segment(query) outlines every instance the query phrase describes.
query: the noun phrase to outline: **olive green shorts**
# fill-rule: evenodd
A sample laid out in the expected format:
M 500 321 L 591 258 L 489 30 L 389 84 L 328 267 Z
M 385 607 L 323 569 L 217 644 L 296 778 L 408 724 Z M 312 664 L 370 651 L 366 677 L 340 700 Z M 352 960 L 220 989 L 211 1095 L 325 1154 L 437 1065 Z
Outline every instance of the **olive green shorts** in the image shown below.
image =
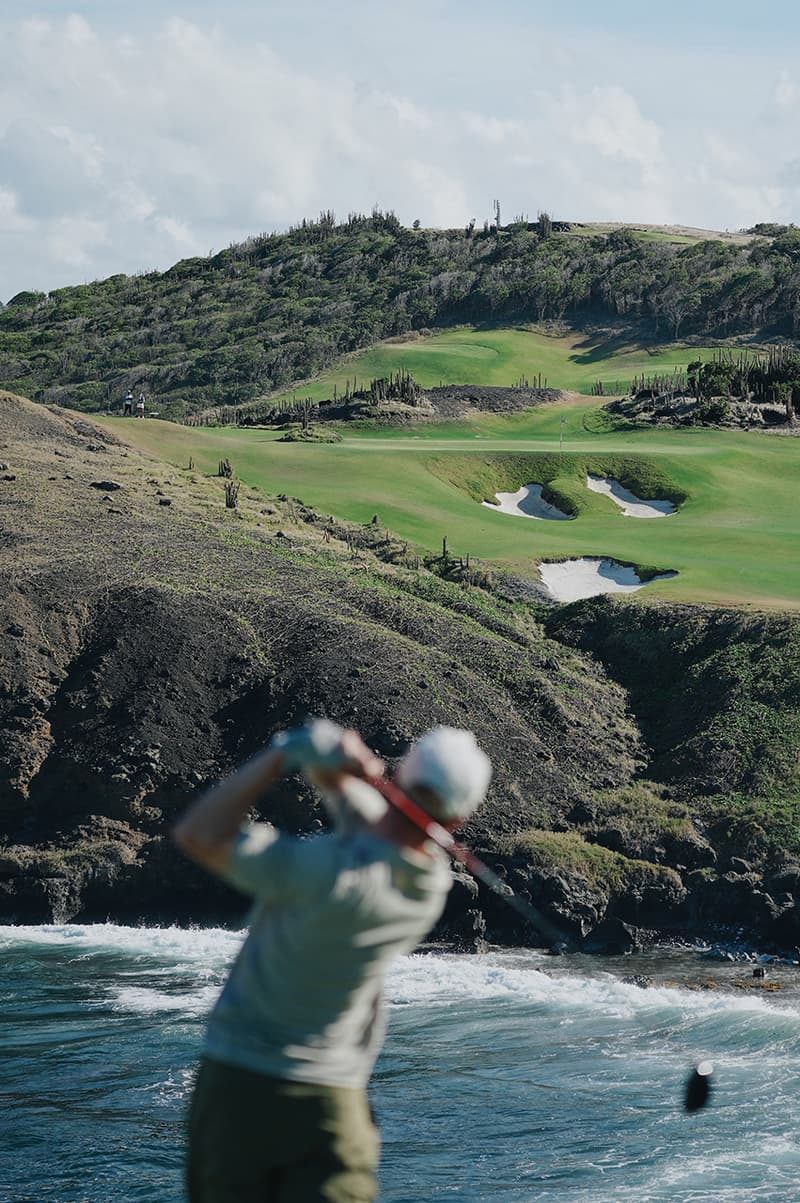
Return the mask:
M 187 1180 L 190 1203 L 359 1203 L 372 1203 L 377 1197 L 378 1130 L 373 1122 L 365 1090 L 308 1084 L 273 1078 L 206 1059 L 202 1060 L 190 1110 Z

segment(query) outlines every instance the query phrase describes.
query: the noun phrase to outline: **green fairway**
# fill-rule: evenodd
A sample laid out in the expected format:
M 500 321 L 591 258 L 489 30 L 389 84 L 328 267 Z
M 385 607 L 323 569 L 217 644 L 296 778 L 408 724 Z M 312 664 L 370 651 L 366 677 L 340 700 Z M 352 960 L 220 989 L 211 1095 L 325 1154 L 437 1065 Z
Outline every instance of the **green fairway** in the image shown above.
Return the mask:
M 681 600 L 796 608 L 800 605 L 800 543 L 796 505 L 800 490 L 800 448 L 794 439 L 739 432 L 658 429 L 597 433 L 600 402 L 574 399 L 569 404 L 549 406 L 504 418 L 479 416 L 470 422 L 347 435 L 341 444 L 278 443 L 270 432 L 232 428 L 189 428 L 156 421 L 105 419 L 114 431 L 156 457 L 184 467 L 191 455 L 199 471 L 214 473 L 221 458 L 229 458 L 239 479 L 270 494 L 287 493 L 326 513 L 364 524 L 377 512 L 382 524 L 423 549 L 436 550 L 446 534 L 451 554 L 475 556 L 530 575 L 539 559 L 580 555 L 606 556 L 662 569 L 677 569 L 680 576 L 650 585 L 646 595 Z M 647 520 L 625 517 L 612 501 L 579 488 L 582 511 L 573 522 L 549 522 L 511 516 L 481 506 L 469 493 L 470 463 L 485 474 L 487 457 L 545 452 L 557 455 L 563 429 L 565 465 L 580 455 L 643 457 L 688 498 L 674 517 Z
M 308 397 L 321 401 L 345 390 L 348 383 L 366 387 L 371 379 L 406 369 L 424 387 L 466 382 L 477 385 L 514 386 L 525 378 L 533 387 L 540 377 L 551 387 L 590 394 L 596 381 L 602 381 L 607 394 L 627 392 L 633 377 L 685 368 L 692 359 L 710 359 L 715 348 L 675 345 L 650 351 L 613 336 L 606 338 L 576 333 L 555 337 L 520 328 L 487 330 L 464 327 L 428 337 L 384 342 L 348 358 L 319 378 L 277 395 L 275 400 Z

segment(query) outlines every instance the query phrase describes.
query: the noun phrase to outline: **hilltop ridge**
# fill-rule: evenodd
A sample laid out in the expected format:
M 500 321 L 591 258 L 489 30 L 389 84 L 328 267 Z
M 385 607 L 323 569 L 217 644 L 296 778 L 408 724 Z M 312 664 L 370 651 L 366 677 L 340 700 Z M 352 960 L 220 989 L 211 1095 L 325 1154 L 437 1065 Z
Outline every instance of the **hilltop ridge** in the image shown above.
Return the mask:
M 160 416 L 177 417 L 214 405 L 244 403 L 314 376 L 350 352 L 403 333 L 468 323 L 561 321 L 578 328 L 599 320 L 646 340 L 673 340 L 679 337 L 795 339 L 799 331 L 795 300 L 800 260 L 800 230 L 781 226 L 748 236 L 671 235 L 654 230 L 516 222 L 498 229 L 428 230 L 404 228 L 393 214 L 377 212 L 338 223 L 330 213 L 283 234 L 259 235 L 208 258 L 185 259 L 168 270 L 38 293 L 19 292 L 0 313 L 0 384 L 16 392 L 91 412 L 103 410 L 131 388 L 157 399 Z

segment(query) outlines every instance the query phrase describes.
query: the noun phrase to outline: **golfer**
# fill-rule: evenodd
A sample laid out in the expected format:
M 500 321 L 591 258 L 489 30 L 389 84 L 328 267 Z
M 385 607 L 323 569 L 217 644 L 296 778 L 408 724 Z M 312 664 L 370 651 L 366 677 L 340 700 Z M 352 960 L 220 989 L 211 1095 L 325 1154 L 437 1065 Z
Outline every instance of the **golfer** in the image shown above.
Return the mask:
M 187 855 L 255 900 L 249 932 L 209 1021 L 202 1061 L 190 1112 L 188 1186 L 191 1203 L 368 1203 L 377 1197 L 378 1136 L 365 1090 L 384 1035 L 381 1001 L 384 974 L 392 959 L 413 949 L 440 917 L 451 881 L 447 858 L 417 827 L 361 778 L 378 776 L 384 767 L 355 733 L 320 719 L 274 737 L 269 747 L 193 804 L 174 830 L 175 841 Z M 420 807 L 444 826 L 453 829 L 470 816 L 485 794 L 492 769 L 470 732 L 441 727 L 432 729 L 412 746 L 398 766 L 395 783 Z M 244 824 L 249 809 L 282 774 L 301 771 L 321 789 L 335 830 L 308 840 L 283 834 L 268 824 Z

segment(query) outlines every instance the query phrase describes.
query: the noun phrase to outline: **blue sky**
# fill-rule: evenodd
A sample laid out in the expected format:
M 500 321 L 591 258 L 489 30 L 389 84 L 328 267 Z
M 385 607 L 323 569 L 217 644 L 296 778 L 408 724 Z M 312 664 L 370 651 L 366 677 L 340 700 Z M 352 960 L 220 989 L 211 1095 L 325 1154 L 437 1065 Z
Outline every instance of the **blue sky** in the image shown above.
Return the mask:
M 530 0 L 496 0 L 491 6 L 466 0 L 407 0 L 401 5 L 362 0 L 225 3 L 88 0 L 4 0 L 0 15 L 0 301 L 29 286 L 47 289 L 119 272 L 162 268 L 187 255 L 203 254 L 260 230 L 279 229 L 329 206 L 341 214 L 378 205 L 426 225 L 455 225 L 489 216 L 496 195 L 505 219 L 546 208 L 558 217 L 736 228 L 761 220 L 800 221 L 800 7 L 782 1 L 755 6 L 738 0 L 650 5 L 623 0 L 555 6 Z
M 482 0 L 429 0 L 425 3 L 407 0 L 402 4 L 365 3 L 332 5 L 312 0 L 295 0 L 292 4 L 257 0 L 232 0 L 224 5 L 206 0 L 190 0 L 166 4 L 161 0 L 138 0 L 135 14 L 128 0 L 83 0 L 82 4 L 71 0 L 4 0 L 4 14 L 12 20 L 34 16 L 63 17 L 77 11 L 108 28 L 129 28 L 133 19 L 137 24 L 161 22 L 165 16 L 176 15 L 203 22 L 221 20 L 279 35 L 285 29 L 298 28 L 308 34 L 308 13 L 316 22 L 344 29 L 353 14 L 383 23 L 393 20 L 411 30 L 412 24 L 431 15 L 442 17 L 457 25 L 464 21 L 506 21 L 522 29 L 544 24 L 569 32 L 581 28 L 598 29 L 614 34 L 640 33 L 658 36 L 681 44 L 700 33 L 709 34 L 721 44 L 749 46 L 755 36 L 771 44 L 800 32 L 800 11 L 793 0 L 770 0 L 760 5 L 747 0 L 674 0 L 669 4 L 646 4 L 641 0 L 575 0 L 555 11 L 551 0 L 493 0 L 491 7 Z

